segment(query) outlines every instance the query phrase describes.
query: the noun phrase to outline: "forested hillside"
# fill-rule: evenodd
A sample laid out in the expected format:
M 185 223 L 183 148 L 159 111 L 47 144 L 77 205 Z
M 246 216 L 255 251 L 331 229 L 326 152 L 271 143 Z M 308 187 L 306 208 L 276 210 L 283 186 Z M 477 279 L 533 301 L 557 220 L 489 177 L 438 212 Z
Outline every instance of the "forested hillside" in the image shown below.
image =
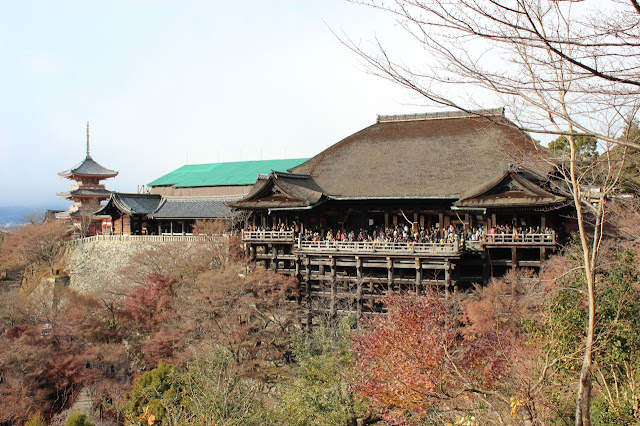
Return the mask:
M 82 295 L 50 279 L 63 276 L 65 257 L 65 228 L 54 224 L 29 225 L 3 237 L 0 247 L 0 270 L 5 278 L 19 276 L 20 287 L 9 287 L 3 278 L 0 305 L 0 424 L 65 424 L 81 391 L 90 396 L 92 406 L 85 423 L 118 424 L 286 425 L 405 424 L 573 424 L 575 393 L 580 366 L 586 314 L 579 246 L 571 243 L 548 261 L 539 276 L 525 270 L 514 271 L 484 287 L 446 299 L 437 290 L 425 295 L 392 294 L 386 298 L 388 314 L 371 318 L 326 318 L 325 325 L 310 332 L 300 329 L 297 281 L 262 269 L 249 270 L 235 238 L 224 244 L 204 242 L 183 256 L 180 250 L 143 252 L 137 255 L 132 267 L 115 276 L 128 281 L 120 294 L 110 292 Z M 639 251 L 632 233 L 626 239 L 610 238 L 605 244 L 598 274 L 598 316 L 592 414 L 594 424 L 640 424 L 640 310 Z

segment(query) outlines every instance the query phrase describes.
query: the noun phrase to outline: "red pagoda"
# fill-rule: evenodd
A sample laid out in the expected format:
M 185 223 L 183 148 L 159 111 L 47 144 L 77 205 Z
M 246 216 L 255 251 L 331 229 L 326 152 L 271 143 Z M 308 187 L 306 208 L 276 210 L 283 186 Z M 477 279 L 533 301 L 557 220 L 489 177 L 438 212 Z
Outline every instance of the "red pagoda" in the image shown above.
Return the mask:
M 86 158 L 74 167 L 66 171 L 60 172 L 59 176 L 75 181 L 70 190 L 56 194 L 61 198 L 66 198 L 75 203 L 66 211 L 56 214 L 57 218 L 63 220 L 72 220 L 79 232 L 82 236 L 93 235 L 100 233 L 108 233 L 111 228 L 111 216 L 94 214 L 100 207 L 100 203 L 110 197 L 110 193 L 100 181 L 117 176 L 118 172 L 104 167 L 92 159 L 90 154 L 89 123 L 87 125 Z

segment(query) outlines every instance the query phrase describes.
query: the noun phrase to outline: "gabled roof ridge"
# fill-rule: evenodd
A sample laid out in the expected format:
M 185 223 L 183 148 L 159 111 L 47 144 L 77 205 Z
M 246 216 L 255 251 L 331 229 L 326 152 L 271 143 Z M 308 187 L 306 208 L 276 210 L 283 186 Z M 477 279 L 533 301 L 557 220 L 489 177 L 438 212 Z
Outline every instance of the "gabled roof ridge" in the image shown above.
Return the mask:
M 376 123 L 411 121 L 440 119 L 461 118 L 468 118 L 492 116 L 504 116 L 505 107 L 500 108 L 469 110 L 461 110 L 437 112 L 408 114 L 390 115 L 377 115 Z
M 269 174 L 258 174 L 258 179 L 263 179 L 265 180 L 271 177 L 280 178 L 278 177 L 283 177 L 297 179 L 309 179 L 311 175 L 303 174 L 271 170 Z
M 161 197 L 161 195 L 159 194 L 147 193 L 143 193 L 135 192 L 137 193 L 130 192 L 110 191 L 112 194 L 116 194 L 119 196 L 136 196 L 149 197 L 147 196 Z
M 243 195 L 234 195 L 212 196 L 208 196 L 163 196 L 163 202 L 191 202 L 214 201 L 218 201 L 222 202 L 227 201 L 239 199 L 243 197 Z

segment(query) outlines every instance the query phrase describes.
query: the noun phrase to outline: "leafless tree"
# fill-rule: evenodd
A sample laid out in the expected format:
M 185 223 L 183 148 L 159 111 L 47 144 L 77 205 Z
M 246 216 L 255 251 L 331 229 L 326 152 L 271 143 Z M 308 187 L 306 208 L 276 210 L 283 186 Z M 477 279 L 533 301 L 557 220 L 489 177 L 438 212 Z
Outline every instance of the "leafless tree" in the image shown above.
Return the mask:
M 476 99 L 483 99 L 477 93 L 484 91 L 508 106 L 511 121 L 504 124 L 539 134 L 567 136 L 569 153 L 558 167 L 567 184 L 569 198 L 573 200 L 582 248 L 589 316 L 583 361 L 577 395 L 575 424 L 590 425 L 591 382 L 595 317 L 595 280 L 606 207 L 604 201 L 615 189 L 620 176 L 621 159 L 604 158 L 584 168 L 578 157 L 576 142 L 577 136 L 592 136 L 603 142 L 629 148 L 640 148 L 640 138 L 620 138 L 631 128 L 637 109 L 640 90 L 640 5 L 637 0 L 607 2 L 608 8 L 584 1 L 510 0 L 460 0 L 453 2 L 441 0 L 398 0 L 387 2 L 372 0 L 355 0 L 354 3 L 363 4 L 396 16 L 399 25 L 425 50 L 429 65 L 414 66 L 405 58 L 395 58 L 381 41 L 376 39 L 373 50 L 363 47 L 345 35 L 338 36 L 342 42 L 361 57 L 372 72 L 417 92 L 432 103 L 469 112 L 476 108 L 470 95 L 460 89 L 473 88 Z M 598 197 L 592 197 L 590 193 L 594 183 L 598 183 Z M 600 175 L 599 182 L 590 181 L 594 175 Z
M 79 230 L 81 237 L 85 237 L 89 236 L 90 232 L 90 228 L 92 224 L 96 222 L 95 216 L 96 212 L 100 209 L 100 202 L 97 200 L 89 200 L 83 202 L 78 211 L 79 213 L 79 218 L 76 224 L 79 228 Z

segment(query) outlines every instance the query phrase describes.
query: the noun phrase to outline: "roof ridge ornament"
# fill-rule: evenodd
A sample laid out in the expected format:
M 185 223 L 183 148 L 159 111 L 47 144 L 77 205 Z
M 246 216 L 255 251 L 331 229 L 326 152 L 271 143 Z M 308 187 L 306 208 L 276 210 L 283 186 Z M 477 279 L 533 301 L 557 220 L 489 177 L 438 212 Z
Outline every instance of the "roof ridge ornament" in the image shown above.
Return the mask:
M 89 122 L 87 122 L 87 126 L 86 131 L 87 135 L 86 144 L 86 156 L 89 157 L 90 157 L 90 135 Z
M 410 114 L 390 115 L 377 115 L 376 123 L 391 122 L 414 121 L 435 119 L 456 118 L 463 118 L 487 116 L 504 116 L 505 110 L 504 106 L 499 108 L 472 110 L 461 110 L 425 113 Z

